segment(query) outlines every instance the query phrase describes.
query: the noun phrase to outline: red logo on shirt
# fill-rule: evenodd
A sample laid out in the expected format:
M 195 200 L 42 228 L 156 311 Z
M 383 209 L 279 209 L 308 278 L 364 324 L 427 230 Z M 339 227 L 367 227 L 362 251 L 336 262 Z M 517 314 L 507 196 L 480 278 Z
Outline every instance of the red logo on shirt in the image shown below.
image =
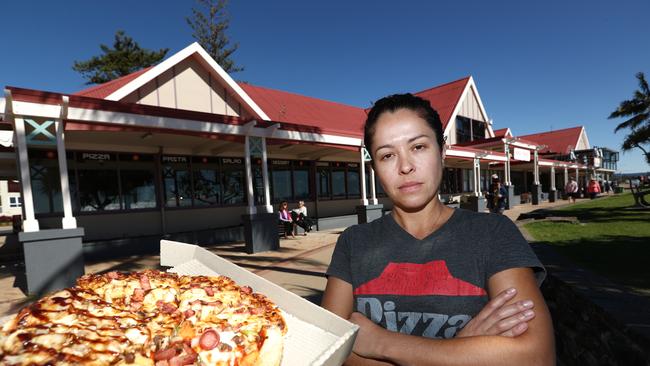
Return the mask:
M 436 260 L 424 264 L 404 263 L 389 263 L 380 276 L 361 285 L 354 290 L 354 295 L 395 295 L 416 296 L 431 295 L 454 296 L 486 296 L 485 290 L 467 282 L 453 277 L 449 271 L 444 260 Z

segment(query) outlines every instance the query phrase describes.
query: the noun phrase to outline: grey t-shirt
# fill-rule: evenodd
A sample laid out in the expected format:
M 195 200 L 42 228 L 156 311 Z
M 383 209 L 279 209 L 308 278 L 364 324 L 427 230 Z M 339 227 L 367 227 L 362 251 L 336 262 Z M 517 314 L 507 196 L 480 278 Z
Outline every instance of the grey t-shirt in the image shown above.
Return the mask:
M 362 313 L 374 322 L 389 330 L 432 338 L 452 338 L 474 316 L 481 310 L 488 301 L 487 286 L 489 278 L 494 274 L 507 269 L 519 267 L 530 267 L 534 269 L 539 285 L 545 277 L 545 270 L 517 228 L 508 218 L 501 215 L 477 213 L 456 208 L 450 219 L 437 230 L 422 240 L 416 239 L 397 224 L 391 215 L 387 215 L 370 223 L 352 226 L 344 231 L 338 239 L 327 274 L 352 284 L 354 295 L 354 310 Z

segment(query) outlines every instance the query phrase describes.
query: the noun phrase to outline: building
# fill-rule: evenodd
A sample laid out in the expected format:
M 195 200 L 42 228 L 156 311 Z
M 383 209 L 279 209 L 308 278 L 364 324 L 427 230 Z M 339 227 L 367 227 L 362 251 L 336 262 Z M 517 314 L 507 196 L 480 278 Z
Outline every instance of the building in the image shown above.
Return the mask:
M 111 242 L 132 247 L 165 236 L 187 241 L 206 243 L 243 238 L 246 219 L 262 213 L 272 214 L 278 202 L 304 200 L 311 215 L 319 218 L 319 228 L 337 227 L 356 223 L 358 207 L 382 204 L 385 210 L 391 207 L 364 156 L 362 145 L 365 109 L 234 81 L 196 42 L 155 66 L 70 95 L 7 86 L 0 104 L 2 127 L 15 133 L 15 146 L 4 147 L 0 155 L 0 171 L 5 179 L 18 179 L 21 183 L 25 233 L 47 229 L 84 227 L 84 242 Z M 472 77 L 468 77 L 413 94 L 429 100 L 442 119 L 447 146 L 441 197 L 447 204 L 459 204 L 481 210 L 481 194 L 489 188 L 489 176 L 497 173 L 511 189 L 511 205 L 530 195 L 535 203 L 547 196 L 555 200 L 556 175 L 612 172 L 609 165 L 594 166 L 594 161 L 563 160 L 537 136 L 514 137 L 509 129 L 494 130 Z M 589 149 L 588 141 L 583 141 L 577 148 Z

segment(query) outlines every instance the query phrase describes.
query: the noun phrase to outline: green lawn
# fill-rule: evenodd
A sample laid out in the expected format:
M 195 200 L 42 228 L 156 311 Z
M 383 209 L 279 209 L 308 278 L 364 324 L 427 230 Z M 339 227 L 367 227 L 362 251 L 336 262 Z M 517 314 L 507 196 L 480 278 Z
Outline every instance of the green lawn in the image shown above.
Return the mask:
M 581 224 L 561 222 L 532 222 L 525 225 L 526 230 L 538 241 L 554 245 L 558 251 L 580 265 L 624 285 L 631 287 L 650 295 L 650 210 L 635 210 L 630 208 L 634 206 L 634 200 L 630 193 L 602 198 L 572 205 L 552 211 L 552 216 L 570 216 L 577 217 Z

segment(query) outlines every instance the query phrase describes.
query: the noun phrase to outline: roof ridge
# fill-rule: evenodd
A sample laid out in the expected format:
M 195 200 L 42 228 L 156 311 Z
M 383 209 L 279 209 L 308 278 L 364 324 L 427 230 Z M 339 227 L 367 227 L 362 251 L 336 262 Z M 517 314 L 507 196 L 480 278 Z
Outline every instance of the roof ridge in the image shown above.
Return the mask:
M 294 92 L 287 91 L 258 85 L 252 84 L 248 82 L 237 82 L 241 87 L 241 84 L 249 85 L 250 86 L 267 90 L 284 93 L 305 98 L 312 99 L 319 101 L 324 102 L 341 105 L 347 107 L 358 109 L 364 112 L 364 108 L 347 104 L 341 102 L 333 101 L 305 95 Z
M 540 132 L 526 135 L 522 135 L 518 137 L 523 137 L 537 135 L 545 134 L 549 133 L 553 133 L 562 132 L 574 129 L 581 129 L 585 127 L 581 125 L 577 126 L 566 128 L 556 130 Z
M 425 89 L 417 92 L 413 93 L 415 95 L 423 93 L 436 89 L 446 86 L 450 84 L 456 83 L 460 81 L 467 80 L 471 79 L 471 75 L 465 77 L 452 81 L 442 84 Z

